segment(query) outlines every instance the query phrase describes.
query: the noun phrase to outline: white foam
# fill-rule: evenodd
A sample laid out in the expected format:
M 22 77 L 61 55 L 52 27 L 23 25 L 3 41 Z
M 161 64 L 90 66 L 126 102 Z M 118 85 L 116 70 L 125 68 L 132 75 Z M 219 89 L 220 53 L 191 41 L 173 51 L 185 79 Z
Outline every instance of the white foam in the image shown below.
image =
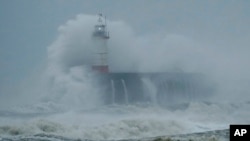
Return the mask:
M 225 129 L 229 127 L 229 124 L 244 123 L 249 123 L 249 118 L 250 114 L 246 111 L 250 107 L 250 103 L 241 103 L 233 105 L 229 103 L 218 104 L 214 103 L 206 103 L 192 103 L 185 109 L 168 110 L 155 106 L 142 107 L 130 105 L 126 106 L 122 106 L 104 107 L 97 109 L 79 111 L 72 111 L 28 118 L 27 117 L 16 120 L 17 117 L 0 117 L 0 136 L 5 135 L 13 136 L 14 135 L 31 135 L 41 133 L 53 134 L 71 138 L 92 139 L 98 140 L 101 139 L 117 139 L 140 138 L 189 133 L 221 129 Z M 240 113 L 240 116 L 236 115 Z

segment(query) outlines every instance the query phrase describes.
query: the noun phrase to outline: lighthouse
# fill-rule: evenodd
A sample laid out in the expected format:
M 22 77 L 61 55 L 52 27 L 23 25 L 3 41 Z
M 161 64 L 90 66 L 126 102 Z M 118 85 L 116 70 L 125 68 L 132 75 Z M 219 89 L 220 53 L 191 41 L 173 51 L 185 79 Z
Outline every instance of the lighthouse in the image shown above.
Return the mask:
M 107 42 L 109 38 L 109 34 L 107 30 L 106 19 L 106 17 L 99 13 L 98 22 L 94 27 L 94 31 L 92 36 L 94 41 L 94 45 L 93 50 L 94 60 L 92 66 L 92 70 L 95 72 L 103 73 L 107 73 L 109 72 L 108 61 L 108 49 Z

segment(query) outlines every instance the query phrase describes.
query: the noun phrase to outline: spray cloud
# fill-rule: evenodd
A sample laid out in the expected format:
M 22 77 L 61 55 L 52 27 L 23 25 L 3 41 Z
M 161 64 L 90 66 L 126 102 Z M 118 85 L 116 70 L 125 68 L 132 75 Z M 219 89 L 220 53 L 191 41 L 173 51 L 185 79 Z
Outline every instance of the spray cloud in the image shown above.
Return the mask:
M 249 91 L 245 88 L 249 83 L 247 61 L 250 58 L 246 55 L 242 55 L 232 52 L 225 52 L 225 50 L 220 50 L 213 47 L 209 47 L 191 38 L 176 34 L 149 34 L 141 36 L 136 35 L 131 27 L 122 21 L 116 21 L 108 20 L 108 29 L 111 37 L 108 42 L 108 59 L 109 67 L 111 72 L 159 72 L 172 71 L 195 72 L 202 73 L 207 75 L 216 82 L 221 98 L 228 94 L 233 100 L 235 97 L 244 99 Z M 58 28 L 59 34 L 57 38 L 48 48 L 48 62 L 46 70 L 42 75 L 46 78 L 46 88 L 40 91 L 47 100 L 54 100 L 64 105 L 69 105 L 79 107 L 92 107 L 102 103 L 99 97 L 100 93 L 95 83 L 91 78 L 91 73 L 88 72 L 88 67 L 91 66 L 93 58 L 93 41 L 91 37 L 94 29 L 94 26 L 97 22 L 97 16 L 81 14 L 76 16 L 76 18 L 68 21 L 63 25 Z

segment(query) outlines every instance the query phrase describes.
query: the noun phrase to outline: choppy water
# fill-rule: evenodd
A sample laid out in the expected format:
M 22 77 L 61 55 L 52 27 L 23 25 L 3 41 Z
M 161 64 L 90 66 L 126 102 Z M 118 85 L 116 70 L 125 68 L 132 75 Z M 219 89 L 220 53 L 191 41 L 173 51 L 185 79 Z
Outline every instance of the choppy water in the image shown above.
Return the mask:
M 228 140 L 228 130 L 223 130 L 229 128 L 229 124 L 245 124 L 250 123 L 250 114 L 248 111 L 250 108 L 250 102 L 234 103 L 222 103 L 200 102 L 193 102 L 191 103 L 181 104 L 166 108 L 162 108 L 155 105 L 119 105 L 105 106 L 97 108 L 89 109 L 65 110 L 58 105 L 50 103 L 44 103 L 31 106 L 26 106 L 15 108 L 0 112 L 0 140 L 85 140 L 152 140 L 158 137 L 177 139 L 181 140 L 196 139 L 208 140 L 212 139 L 221 140 Z M 214 131 L 197 134 L 192 133 L 203 132 L 206 131 Z

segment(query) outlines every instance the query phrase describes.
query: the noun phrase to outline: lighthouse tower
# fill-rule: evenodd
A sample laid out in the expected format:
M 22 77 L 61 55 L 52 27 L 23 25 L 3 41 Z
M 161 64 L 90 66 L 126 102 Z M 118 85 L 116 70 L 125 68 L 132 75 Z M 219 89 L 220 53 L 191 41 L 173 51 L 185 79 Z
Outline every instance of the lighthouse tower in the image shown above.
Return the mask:
M 99 14 L 98 22 L 95 26 L 93 34 L 94 45 L 95 44 L 93 48 L 94 48 L 94 52 L 93 53 L 94 57 L 94 61 L 92 65 L 92 70 L 96 72 L 104 73 L 108 73 L 109 72 L 108 61 L 108 54 L 107 41 L 109 38 L 109 33 L 107 32 L 106 23 L 106 17 L 102 17 L 104 16 L 101 14 Z

